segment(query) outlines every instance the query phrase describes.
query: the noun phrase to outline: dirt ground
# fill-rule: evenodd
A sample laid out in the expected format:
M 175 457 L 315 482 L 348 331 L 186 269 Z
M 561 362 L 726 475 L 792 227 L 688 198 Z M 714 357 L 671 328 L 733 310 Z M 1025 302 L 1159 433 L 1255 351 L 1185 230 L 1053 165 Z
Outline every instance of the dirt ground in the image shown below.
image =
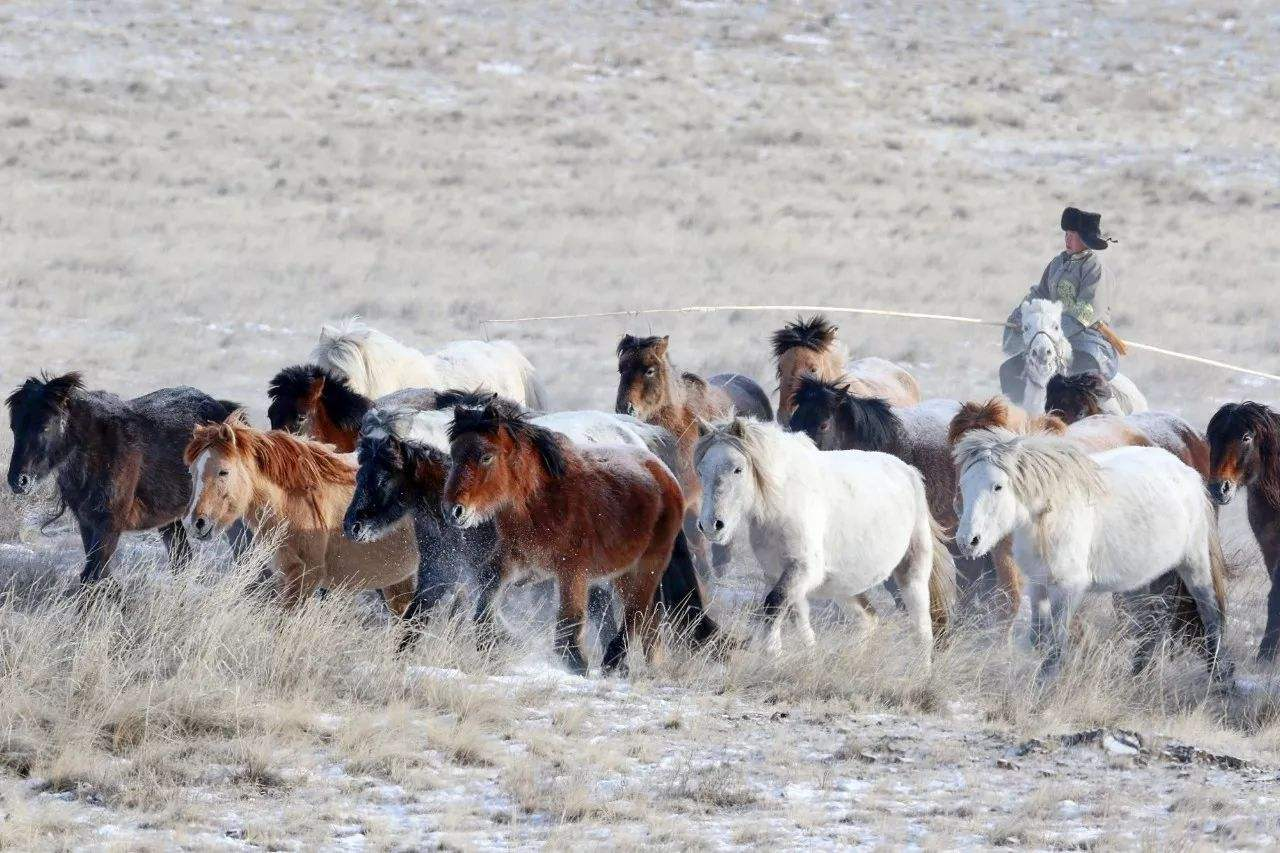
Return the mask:
M 745 4 L 711 2 L 555 3 L 10 3 L 0 5 L 0 388 L 40 371 L 82 370 L 89 385 L 130 395 L 181 383 L 242 401 L 262 424 L 267 379 L 282 366 L 304 361 L 321 324 L 354 314 L 423 350 L 463 337 L 511 338 L 533 359 L 559 408 L 611 408 L 616 378 L 613 348 L 622 332 L 672 334 L 671 354 L 686 370 L 740 369 L 773 388 L 766 336 L 792 314 L 739 312 L 485 326 L 482 319 L 721 303 L 843 305 L 1004 318 L 1060 246 L 1059 213 L 1067 203 L 1098 211 L 1119 242 L 1104 254 L 1119 283 L 1114 326 L 1126 337 L 1273 372 L 1280 370 L 1280 187 L 1279 16 L 1273 3 Z M 245 771 L 173 777 L 135 797 L 137 779 L 162 765 L 98 740 L 72 699 L 87 629 L 72 636 L 49 694 L 68 703 L 49 718 L 18 708 L 1 725 L 35 757 L 1 768 L 0 847 L 341 847 L 666 846 L 1174 847 L 1267 846 L 1280 836 L 1270 790 L 1280 766 L 1272 670 L 1245 665 L 1249 701 L 1186 700 L 1184 686 L 1075 707 L 1004 712 L 987 687 L 1022 683 L 999 662 L 1027 655 L 992 641 L 945 704 L 882 702 L 877 679 L 860 675 L 833 692 L 779 699 L 765 681 L 725 687 L 725 665 L 708 663 L 690 680 L 676 666 L 636 682 L 574 681 L 554 672 L 418 662 L 404 681 L 458 681 L 481 697 L 505 696 L 501 719 L 470 722 L 490 753 L 479 764 L 433 741 L 471 715 L 402 687 L 391 693 L 327 692 L 347 676 L 308 675 L 306 692 L 272 682 L 255 707 L 272 711 L 224 740 L 249 752 L 210 758 L 218 728 L 185 758 Z M 903 361 L 929 396 L 973 398 L 995 393 L 1000 336 L 988 328 L 848 316 L 838 321 L 854 352 Z M 1280 402 L 1276 383 L 1136 352 L 1122 365 L 1153 404 L 1203 425 L 1222 401 Z M 65 534 L 35 539 L 24 507 L 5 507 L 0 572 L 66 578 L 79 555 Z M 1243 568 L 1232 594 L 1232 651 L 1248 660 L 1260 632 L 1263 579 L 1236 506 L 1226 526 Z M 40 619 L 61 619 L 55 598 L 9 597 L 0 631 L 9 650 L 32 642 Z M 1136 730 L 1149 740 L 1137 754 L 1088 742 L 1016 754 L 1025 741 L 1099 728 Z M 56 784 L 61 761 L 87 743 L 113 783 Z M 1150 744 L 1158 736 L 1250 760 L 1246 768 L 1172 759 Z M 356 729 L 387 755 L 415 753 L 411 773 L 393 759 L 362 762 Z M 0 663 L 11 690 L 43 683 L 12 655 Z M 388 665 L 365 649 L 331 672 Z M 154 557 L 153 538 L 137 536 L 131 553 Z M 282 707 L 306 721 L 280 735 Z M 351 628 L 364 638 L 386 630 L 369 619 Z M 179 751 L 190 734 L 164 730 L 165 744 Z M 844 636 L 829 628 L 822 647 L 839 649 Z M 229 681 L 262 690 L 257 674 Z

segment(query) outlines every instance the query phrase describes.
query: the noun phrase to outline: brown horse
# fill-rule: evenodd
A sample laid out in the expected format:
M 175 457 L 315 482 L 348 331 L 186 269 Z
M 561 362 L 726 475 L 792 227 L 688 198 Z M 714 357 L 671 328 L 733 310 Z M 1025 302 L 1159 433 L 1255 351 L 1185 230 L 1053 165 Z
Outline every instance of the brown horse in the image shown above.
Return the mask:
M 582 644 L 588 588 L 592 582 L 611 580 L 623 606 L 623 628 L 606 649 L 602 666 L 608 671 L 624 667 L 628 644 L 638 639 L 650 660 L 656 654 L 657 620 L 654 593 L 670 560 L 685 510 L 681 488 L 667 467 L 647 450 L 617 446 L 576 447 L 562 435 L 529 422 L 525 415 L 491 405 L 479 409 L 456 407 L 450 433 L 452 463 L 443 493 L 447 516 L 459 528 L 473 528 L 491 519 L 496 525 L 500 550 L 498 589 L 527 573 L 553 576 L 559 583 L 560 601 L 554 645 L 565 664 L 577 674 L 588 670 Z
M 1087 453 L 1096 453 L 1125 446 L 1154 446 L 1164 448 L 1204 476 L 1206 469 L 1198 463 L 1202 455 L 1196 444 L 1197 435 L 1193 429 L 1175 416 L 1150 413 L 1129 416 L 1097 415 L 1069 424 L 1055 414 L 1031 416 L 1001 395 L 982 402 L 966 403 L 952 421 L 948 436 L 953 445 L 970 430 L 1000 427 L 1024 434 L 1047 433 L 1061 436 Z M 1175 573 L 1169 573 L 1151 584 L 1146 592 L 1160 602 L 1173 602 L 1171 616 L 1175 634 L 1189 642 L 1198 642 L 1204 635 L 1204 627 L 1189 591 Z M 1021 578 L 1012 554 L 1011 542 L 1007 540 L 993 548 L 992 555 L 998 579 L 1008 593 L 1011 619 L 1016 613 L 1021 594 Z M 1219 606 L 1226 609 L 1225 576 L 1215 569 L 1214 584 Z M 1136 426 L 1148 418 L 1152 424 L 1173 424 L 1169 428 L 1153 429 L 1150 434 Z M 1128 604 L 1124 606 L 1134 618 L 1151 618 L 1138 612 L 1139 604 Z M 1138 658 L 1145 660 L 1153 650 L 1154 636 Z M 1186 429 L 1177 428 L 1174 422 L 1180 422 Z
M 639 338 L 626 334 L 617 345 L 619 381 L 615 406 L 615 412 L 633 415 L 645 422 L 665 428 L 677 438 L 678 460 L 676 474 L 684 493 L 688 513 L 685 530 L 703 570 L 710 567 L 705 539 L 695 528 L 702 489 L 692 462 L 698 436 L 697 421 L 721 419 L 733 414 L 765 420 L 773 419 L 773 411 L 767 395 L 760 385 L 742 374 L 724 373 L 714 375 L 705 380 L 695 374 L 677 370 L 669 357 L 669 336 Z
M 1256 401 L 1221 406 L 1210 421 L 1207 429 L 1210 451 L 1209 495 L 1220 505 L 1226 505 L 1240 488 L 1248 489 L 1247 512 L 1250 524 L 1262 554 L 1271 584 L 1268 600 L 1266 625 L 1258 654 L 1260 660 L 1273 661 L 1280 643 L 1280 414 Z
M 845 385 L 853 396 L 864 398 L 880 398 L 895 406 L 911 406 L 921 402 L 921 393 L 915 378 L 903 368 L 882 358 L 871 357 L 850 361 L 847 347 L 835 337 L 838 328 L 820 314 L 807 319 L 800 318 L 775 332 L 771 339 L 779 383 L 778 422 L 787 428 L 796 407 L 795 396 L 802 378 L 809 377 Z
M 283 538 L 276 555 L 282 599 L 287 607 L 294 607 L 320 587 L 327 589 L 381 589 L 390 610 L 402 616 L 413 598 L 417 580 L 418 551 L 411 522 L 404 519 L 393 534 L 374 542 L 351 542 L 342 537 L 342 518 L 354 492 L 356 471 L 353 461 L 337 454 L 324 445 L 279 431 L 264 432 L 251 427 L 236 413 L 221 423 L 196 427 L 183 455 L 192 475 L 193 493 L 186 523 L 201 540 L 241 519 L 254 531 L 272 534 L 284 527 Z

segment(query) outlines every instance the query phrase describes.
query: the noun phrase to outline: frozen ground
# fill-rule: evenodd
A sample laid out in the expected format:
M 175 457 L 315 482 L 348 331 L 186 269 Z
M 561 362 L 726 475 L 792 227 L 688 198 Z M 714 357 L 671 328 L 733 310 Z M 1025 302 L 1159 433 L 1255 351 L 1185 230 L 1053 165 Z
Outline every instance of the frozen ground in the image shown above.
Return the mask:
M 728 3 L 15 3 L 0 5 L 0 387 L 41 370 L 82 369 L 90 385 L 132 394 L 183 382 L 245 402 L 261 423 L 268 377 L 305 357 L 320 323 L 354 313 L 420 347 L 483 333 L 482 318 L 693 304 L 834 303 L 1002 318 L 1058 247 L 1057 214 L 1066 203 L 1099 210 L 1120 241 L 1105 257 L 1119 277 L 1116 325 L 1124 336 L 1277 372 L 1280 295 L 1278 11 L 1273 3 L 732 4 Z M 570 680 L 537 664 L 539 651 L 477 662 L 464 639 L 444 638 L 406 666 L 393 663 L 379 619 L 336 601 L 285 624 L 160 572 L 136 571 L 128 620 L 73 618 L 60 594 L 78 554 L 62 528 L 38 540 L 9 503 L 0 517 L 0 567 L 12 592 L 0 606 L 0 847 L 284 847 L 723 846 L 1269 846 L 1280 834 L 1271 797 L 1280 760 L 1273 670 L 1245 665 L 1240 696 L 1214 697 L 1182 656 L 1152 685 L 1127 682 L 1120 655 L 1106 654 L 1109 610 L 1096 608 L 1097 642 L 1062 690 L 1036 692 L 1026 651 L 978 636 L 961 644 L 926 683 L 909 669 L 892 621 L 866 636 L 829 626 L 813 660 L 763 661 L 742 650 L 722 660 L 675 660 L 633 682 Z M 694 370 L 740 369 L 770 383 L 766 338 L 788 315 L 729 314 L 488 328 L 526 349 L 563 408 L 610 406 L 614 344 L 623 331 L 671 333 L 678 363 Z M 999 339 L 987 329 L 851 318 L 839 322 L 854 351 L 906 361 L 928 394 L 974 398 L 993 393 Z M 1220 402 L 1247 397 L 1278 403 L 1276 385 L 1135 353 L 1124 366 L 1155 405 L 1203 423 Z M 1242 572 L 1233 582 L 1231 650 L 1244 659 L 1257 644 L 1264 587 L 1236 509 L 1227 520 Z M 1103 728 L 1139 732 L 1152 743 L 1129 755 L 1120 737 L 1063 747 L 1051 737 Z M 1168 757 L 1159 738 L 1249 760 L 1241 769 Z M 133 537 L 129 563 L 154 561 L 152 538 Z M 165 596 L 191 601 L 184 625 L 171 625 Z M 1034 737 L 1051 747 L 1017 754 Z

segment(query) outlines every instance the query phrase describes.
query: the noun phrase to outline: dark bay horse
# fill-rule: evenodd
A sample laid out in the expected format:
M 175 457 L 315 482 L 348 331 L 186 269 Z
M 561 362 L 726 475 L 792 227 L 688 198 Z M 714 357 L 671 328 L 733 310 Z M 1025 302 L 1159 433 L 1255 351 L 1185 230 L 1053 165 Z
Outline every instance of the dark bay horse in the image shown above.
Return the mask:
M 558 581 L 560 600 L 554 644 L 563 661 L 574 672 L 585 675 L 587 664 L 582 645 L 588 587 L 593 582 L 611 580 L 623 607 L 623 629 L 609 644 L 602 663 L 607 672 L 625 667 L 627 646 L 638 639 L 650 661 L 657 652 L 657 591 L 661 577 L 671 561 L 685 512 L 682 490 L 667 466 L 647 450 L 614 446 L 577 447 L 561 435 L 530 423 L 527 418 L 490 405 L 482 409 L 456 408 L 450 429 L 451 465 L 444 489 L 445 513 L 456 526 L 467 530 L 492 519 L 499 539 L 499 588 L 522 574 L 548 574 Z
M 268 417 L 272 429 L 307 435 L 316 440 L 333 445 L 339 452 L 354 452 L 357 434 L 364 416 L 372 406 L 372 400 L 353 391 L 345 380 L 325 368 L 314 363 L 283 368 L 270 382 L 268 389 L 269 404 Z
M 696 529 L 696 519 L 701 497 L 701 486 L 692 461 L 698 437 L 698 419 L 709 421 L 735 414 L 766 421 L 773 418 L 772 406 L 764 389 L 752 379 L 737 373 L 719 373 L 705 379 L 695 374 L 679 371 L 669 357 L 669 336 L 636 337 L 628 334 L 617 345 L 619 381 L 614 411 L 632 415 L 648 423 L 663 427 L 677 438 L 678 464 L 675 473 L 684 492 L 688 513 L 685 530 L 703 567 L 709 569 L 712 564 L 704 537 Z M 727 560 L 727 551 L 717 548 L 716 565 Z
M 89 584 L 105 577 L 122 532 L 159 528 L 173 566 L 178 567 L 190 557 L 190 548 L 181 520 L 191 496 L 191 479 L 181 456 L 197 425 L 220 422 L 239 406 L 188 387 L 164 388 L 128 401 L 104 391 L 86 391 L 78 372 L 56 377 L 29 378 L 6 399 L 15 443 L 7 477 L 14 494 L 30 493 L 42 478 L 55 472 L 62 506 L 71 510 L 78 524 L 86 558 L 80 581 Z M 228 532 L 234 544 L 242 543 L 238 530 Z
M 1239 489 L 1247 489 L 1247 512 L 1250 525 L 1259 546 L 1271 583 L 1268 601 L 1266 625 L 1258 654 L 1262 661 L 1274 660 L 1280 641 L 1280 413 L 1260 403 L 1247 401 L 1222 406 L 1210 420 L 1207 430 L 1210 453 L 1209 493 L 1217 504 L 1225 506 Z

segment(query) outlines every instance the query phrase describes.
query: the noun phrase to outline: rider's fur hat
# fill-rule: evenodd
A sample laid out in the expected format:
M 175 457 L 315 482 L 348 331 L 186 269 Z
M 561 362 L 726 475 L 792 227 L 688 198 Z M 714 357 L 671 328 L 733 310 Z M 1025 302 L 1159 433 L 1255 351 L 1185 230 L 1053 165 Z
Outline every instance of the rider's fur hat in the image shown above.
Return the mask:
M 1101 214 L 1083 211 L 1074 207 L 1068 207 L 1063 210 L 1061 221 L 1061 227 L 1063 231 L 1073 231 L 1077 233 L 1085 244 L 1094 250 L 1103 250 L 1107 248 L 1108 244 L 1116 241 L 1100 231 L 1100 224 Z

